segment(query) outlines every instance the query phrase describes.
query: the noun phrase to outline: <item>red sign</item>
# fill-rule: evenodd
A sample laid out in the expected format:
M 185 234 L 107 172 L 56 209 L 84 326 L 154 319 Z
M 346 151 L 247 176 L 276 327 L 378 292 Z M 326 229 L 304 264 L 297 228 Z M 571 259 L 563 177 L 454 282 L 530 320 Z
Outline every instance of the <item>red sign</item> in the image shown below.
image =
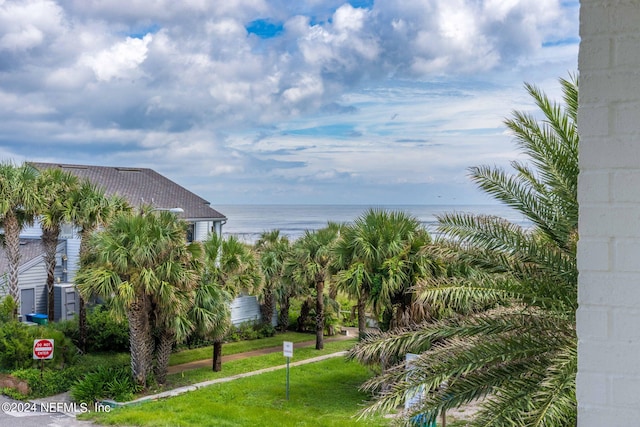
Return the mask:
M 54 339 L 35 339 L 33 347 L 33 359 L 52 359 L 54 350 Z

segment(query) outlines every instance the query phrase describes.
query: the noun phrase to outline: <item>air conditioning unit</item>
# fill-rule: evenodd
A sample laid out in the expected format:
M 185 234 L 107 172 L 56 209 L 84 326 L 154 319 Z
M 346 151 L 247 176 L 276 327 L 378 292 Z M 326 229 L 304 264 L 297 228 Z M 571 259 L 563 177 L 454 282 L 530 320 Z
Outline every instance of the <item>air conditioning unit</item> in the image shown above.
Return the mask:
M 54 319 L 55 321 L 72 319 L 77 310 L 78 299 L 75 287 L 70 283 L 54 284 L 54 295 L 55 299 L 54 308 Z

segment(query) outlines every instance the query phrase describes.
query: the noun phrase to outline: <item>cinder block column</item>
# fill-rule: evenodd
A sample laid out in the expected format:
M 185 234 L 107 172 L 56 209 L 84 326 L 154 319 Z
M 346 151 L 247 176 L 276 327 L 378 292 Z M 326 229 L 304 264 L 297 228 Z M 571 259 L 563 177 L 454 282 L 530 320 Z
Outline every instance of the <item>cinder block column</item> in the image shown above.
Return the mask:
M 579 280 L 579 309 L 577 314 L 578 348 L 578 375 L 577 379 L 578 421 L 580 427 L 623 426 L 640 426 L 640 0 L 582 0 L 580 13 L 579 98 L 578 126 L 580 135 L 580 161 L 579 194 L 580 210 L 578 256 Z

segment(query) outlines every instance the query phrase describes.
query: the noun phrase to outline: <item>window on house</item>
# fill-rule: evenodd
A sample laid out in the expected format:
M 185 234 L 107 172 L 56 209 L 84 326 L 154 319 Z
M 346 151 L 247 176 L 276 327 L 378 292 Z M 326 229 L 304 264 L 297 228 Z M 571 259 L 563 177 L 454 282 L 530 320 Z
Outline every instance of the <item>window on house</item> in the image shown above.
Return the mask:
M 192 242 L 194 241 L 195 235 L 195 223 L 189 223 L 187 229 L 187 242 L 191 243 Z

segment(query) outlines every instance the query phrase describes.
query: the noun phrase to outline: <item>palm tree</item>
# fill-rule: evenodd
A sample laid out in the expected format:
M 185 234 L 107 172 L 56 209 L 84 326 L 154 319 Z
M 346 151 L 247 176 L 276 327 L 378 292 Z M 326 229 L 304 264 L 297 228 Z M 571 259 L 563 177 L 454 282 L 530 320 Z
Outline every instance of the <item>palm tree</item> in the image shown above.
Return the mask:
M 0 168 L 0 220 L 4 230 L 4 243 L 9 266 L 8 282 L 9 286 L 9 293 L 19 308 L 20 304 L 20 295 L 18 279 L 18 271 L 21 259 L 20 248 L 20 234 L 24 225 L 32 224 L 38 208 L 41 204 L 41 196 L 37 189 L 37 171 L 27 164 L 16 166 L 11 163 L 1 163 Z M 13 316 L 17 318 L 17 309 Z
M 344 228 L 339 241 L 335 247 L 335 258 L 334 267 L 337 271 L 336 280 L 338 287 L 344 290 L 357 301 L 358 323 L 360 339 L 365 336 L 366 322 L 365 313 L 366 307 L 370 305 L 378 317 L 383 316 L 383 328 L 387 329 L 392 323 L 398 326 L 403 324 L 422 321 L 427 314 L 416 309 L 410 289 L 417 283 L 418 279 L 440 274 L 442 267 L 430 257 L 420 252 L 421 248 L 431 242 L 429 235 L 417 219 L 403 212 L 391 212 L 381 209 L 370 209 L 357 218 L 354 223 Z M 415 309 L 411 316 L 411 308 Z
M 575 311 L 577 307 L 577 280 L 576 251 L 578 216 L 577 189 L 578 163 L 578 135 L 576 130 L 578 89 L 577 77 L 561 80 L 565 105 L 554 104 L 534 85 L 525 87 L 545 117 L 540 123 L 530 114 L 516 112 L 506 122 L 521 150 L 529 159 L 529 163 L 513 162 L 514 174 L 509 174 L 500 168 L 478 167 L 471 169 L 472 179 L 487 193 L 524 215 L 533 226 L 526 230 L 501 218 L 468 214 L 448 214 L 440 218 L 440 231 L 450 238 L 449 245 L 458 251 L 458 262 L 466 264 L 470 270 L 466 277 L 450 279 L 442 283 L 426 283 L 420 295 L 425 302 L 441 302 L 459 309 L 473 301 L 498 301 L 493 308 L 425 324 L 412 330 L 396 332 L 367 340 L 353 350 L 350 355 L 365 363 L 374 364 L 382 358 L 400 361 L 406 352 L 419 353 L 408 375 L 402 363 L 365 384 L 367 390 L 379 390 L 378 400 L 366 411 L 387 410 L 402 402 L 409 393 L 420 390 L 424 393 L 407 412 L 406 420 L 409 425 L 417 415 L 432 421 L 442 411 L 465 404 L 475 399 L 482 399 L 482 408 L 471 425 L 487 425 L 567 426 L 576 424 L 575 380 L 577 365 L 577 340 L 575 330 Z
M 204 270 L 203 279 L 207 284 L 218 286 L 231 300 L 243 292 L 254 293 L 259 290 L 262 279 L 256 257 L 249 246 L 240 242 L 234 235 L 224 239 L 216 234 L 211 234 L 208 239 L 203 242 L 204 252 Z M 211 333 L 214 339 L 212 363 L 212 369 L 217 372 L 221 370 L 222 342 L 226 328 L 217 328 L 217 333 Z
M 118 216 L 101 232 L 91 235 L 89 240 L 90 252 L 77 275 L 78 290 L 86 298 L 93 294 L 113 300 L 113 305 L 126 315 L 129 325 L 132 376 L 138 385 L 146 387 L 147 376 L 151 371 L 154 346 L 152 336 L 152 327 L 157 327 L 160 340 L 159 353 L 160 373 L 166 366 L 164 358 L 168 359 L 167 350 L 181 327 L 179 323 L 188 309 L 180 293 L 194 291 L 199 278 L 198 272 L 194 267 L 192 248 L 186 244 L 186 224 L 170 212 L 162 212 L 158 215 L 149 213 L 137 215 L 123 213 Z
M 65 203 L 67 196 L 77 188 L 78 184 L 77 177 L 60 169 L 47 169 L 38 176 L 38 190 L 42 197 L 42 206 L 40 210 L 40 219 L 42 231 L 42 239 L 45 252 L 44 258 L 47 271 L 48 309 L 48 320 L 53 322 L 55 307 L 54 278 L 57 248 L 61 224 L 68 219 Z
M 151 308 L 150 312 L 152 329 L 156 340 L 155 357 L 156 355 L 155 375 L 156 381 L 161 384 L 165 383 L 169 366 L 169 357 L 174 344 L 185 339 L 198 327 L 204 328 L 217 317 L 210 312 L 221 307 L 211 307 L 211 295 L 207 301 L 203 301 L 201 279 L 202 266 L 201 261 L 202 250 L 199 242 L 185 244 L 187 225 L 184 221 L 177 221 L 175 216 L 168 214 L 160 214 L 158 220 L 164 222 L 163 228 L 172 230 L 172 238 L 160 240 L 168 245 L 162 252 L 172 254 L 158 268 L 165 271 L 164 276 L 170 277 L 172 281 L 163 282 L 158 290 L 150 294 Z M 195 303 L 200 303 L 204 306 L 196 307 Z M 200 310 L 198 315 L 194 315 L 195 310 Z
M 66 209 L 65 216 L 78 227 L 81 238 L 80 247 L 80 257 L 81 263 L 87 258 L 89 250 L 89 237 L 118 213 L 132 211 L 125 199 L 119 196 L 107 196 L 103 188 L 85 179 L 70 193 L 66 203 Z M 78 321 L 79 331 L 79 347 L 83 352 L 86 348 L 87 333 L 86 320 L 86 305 L 85 298 L 79 293 Z
M 284 293 L 282 289 L 285 285 L 284 274 L 285 276 L 285 263 L 290 251 L 290 244 L 287 237 L 280 235 L 280 230 L 274 230 L 262 233 L 255 245 L 259 258 L 260 265 L 264 279 L 262 290 L 260 295 L 261 303 L 261 313 L 263 322 L 270 324 L 276 305 L 277 295 L 283 295 Z
M 294 243 L 293 255 L 290 260 L 293 264 L 293 274 L 294 280 L 315 290 L 316 332 L 316 349 L 320 350 L 324 348 L 323 336 L 325 323 L 324 302 L 324 293 L 325 283 L 329 279 L 332 259 L 332 249 L 339 236 L 341 225 L 334 223 L 330 223 L 323 229 L 311 231 L 307 230 L 301 238 Z

